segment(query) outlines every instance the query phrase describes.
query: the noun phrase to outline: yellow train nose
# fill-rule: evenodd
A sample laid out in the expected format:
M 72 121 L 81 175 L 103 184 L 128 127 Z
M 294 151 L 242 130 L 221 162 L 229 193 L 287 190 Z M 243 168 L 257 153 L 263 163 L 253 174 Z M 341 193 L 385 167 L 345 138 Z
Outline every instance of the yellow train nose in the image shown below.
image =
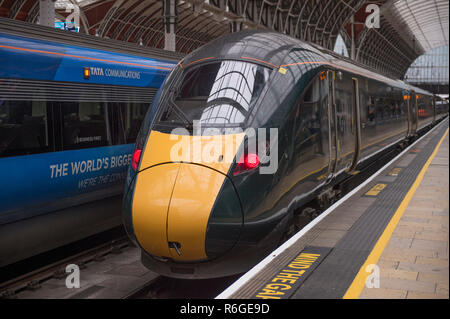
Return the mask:
M 159 165 L 143 171 L 138 174 L 135 189 L 132 206 L 132 214 L 133 228 L 137 239 L 142 247 L 152 254 L 159 256 L 171 257 L 167 241 L 167 215 L 171 197 L 180 164 L 174 163 L 172 164 Z
M 141 247 L 154 256 L 167 257 L 179 261 L 195 261 L 207 259 L 205 243 L 208 223 L 212 209 L 223 184 L 237 149 L 243 140 L 244 134 L 233 134 L 217 136 L 179 136 L 155 131 L 151 131 L 146 145 L 143 151 L 139 171 L 137 175 L 131 207 L 132 222 L 135 236 Z M 217 149 L 223 156 L 223 160 L 210 162 L 203 161 L 202 154 L 203 150 Z M 178 149 L 179 144 L 186 146 L 192 151 L 182 152 L 181 156 L 176 159 L 172 158 L 173 151 Z M 232 203 L 238 201 L 235 193 Z
M 168 163 L 151 167 L 138 173 L 132 207 L 133 225 L 136 237 L 142 248 L 152 255 L 171 258 L 178 261 L 192 261 L 203 260 L 207 258 L 205 247 L 206 233 L 209 217 L 218 194 L 226 177 L 221 173 L 201 165 L 184 163 Z

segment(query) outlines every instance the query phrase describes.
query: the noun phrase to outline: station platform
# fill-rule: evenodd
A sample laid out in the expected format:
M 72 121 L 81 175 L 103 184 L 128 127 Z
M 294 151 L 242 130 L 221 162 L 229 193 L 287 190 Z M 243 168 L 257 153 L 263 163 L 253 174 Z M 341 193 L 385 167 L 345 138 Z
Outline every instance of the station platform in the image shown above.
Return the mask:
M 449 143 L 447 118 L 400 154 L 371 177 L 337 202 L 220 294 L 217 299 L 285 299 L 396 298 L 449 298 Z

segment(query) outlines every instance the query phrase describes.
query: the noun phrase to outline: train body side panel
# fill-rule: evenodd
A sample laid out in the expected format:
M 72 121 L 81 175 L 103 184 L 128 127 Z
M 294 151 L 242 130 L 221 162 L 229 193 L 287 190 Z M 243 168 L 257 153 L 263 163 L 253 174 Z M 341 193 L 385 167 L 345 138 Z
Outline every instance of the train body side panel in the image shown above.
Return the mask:
M 359 87 L 360 113 L 361 131 L 361 160 L 367 158 L 391 144 L 407 136 L 408 126 L 408 107 L 407 92 L 394 87 L 390 87 L 384 83 L 379 82 L 371 79 L 361 79 L 361 84 Z
M 120 194 L 122 190 L 128 166 L 131 160 L 131 155 L 133 144 L 124 145 L 38 154 L 34 155 L 0 158 L 0 175 L 2 179 L 0 187 L 0 224 L 35 215 L 49 210 L 83 203 L 97 199 Z
M 418 119 L 418 129 L 421 129 L 426 126 L 432 124 L 434 118 L 434 114 L 433 97 L 429 95 L 420 94 L 416 94 L 417 99 Z
M 147 59 L 134 56 L 72 46 L 0 33 L 0 60 L 2 67 L 0 71 L 0 78 L 32 79 L 36 80 L 57 81 L 134 86 L 159 88 L 167 75 L 176 64 L 172 62 L 149 58 Z M 89 68 L 90 77 L 86 78 L 84 74 L 84 68 Z

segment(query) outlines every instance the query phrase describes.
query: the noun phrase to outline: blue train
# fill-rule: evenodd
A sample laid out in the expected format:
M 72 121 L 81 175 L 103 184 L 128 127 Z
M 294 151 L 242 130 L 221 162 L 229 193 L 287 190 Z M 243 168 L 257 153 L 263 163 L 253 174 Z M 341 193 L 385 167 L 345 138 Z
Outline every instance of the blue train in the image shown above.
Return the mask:
M 137 134 L 144 116 L 158 89 L 181 56 L 165 51 L 124 45 L 117 41 L 101 39 L 5 19 L 0 19 L 0 267 L 108 229 L 121 224 L 120 213 L 123 186 Z

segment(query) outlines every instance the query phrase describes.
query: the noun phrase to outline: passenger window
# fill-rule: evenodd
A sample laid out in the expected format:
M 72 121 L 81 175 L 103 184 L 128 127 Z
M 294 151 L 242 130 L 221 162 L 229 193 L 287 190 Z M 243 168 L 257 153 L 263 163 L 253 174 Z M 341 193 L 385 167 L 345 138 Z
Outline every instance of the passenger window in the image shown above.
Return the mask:
M 47 120 L 47 106 L 45 101 L 14 101 L 0 100 L 0 157 L 12 156 L 46 152 L 50 150 Z
M 107 126 L 105 107 L 99 102 L 63 102 L 61 105 L 61 111 L 63 119 L 63 149 L 71 149 L 102 146 L 108 145 L 110 140 L 108 137 L 108 124 Z
M 375 114 L 375 98 L 372 96 L 370 96 L 368 100 L 367 109 L 367 117 L 369 124 L 374 124 L 375 122 L 376 115 Z

